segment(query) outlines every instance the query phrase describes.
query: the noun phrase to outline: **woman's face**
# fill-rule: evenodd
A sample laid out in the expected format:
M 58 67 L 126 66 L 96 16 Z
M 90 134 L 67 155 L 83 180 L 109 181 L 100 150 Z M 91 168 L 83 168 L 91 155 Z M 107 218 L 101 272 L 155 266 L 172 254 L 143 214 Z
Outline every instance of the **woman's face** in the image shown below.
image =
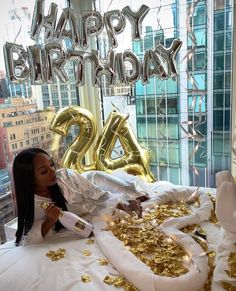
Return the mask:
M 56 177 L 55 168 L 53 163 L 50 157 L 43 153 L 39 153 L 34 159 L 33 162 L 34 170 L 35 184 L 36 188 L 46 188 L 55 184 L 56 182 Z

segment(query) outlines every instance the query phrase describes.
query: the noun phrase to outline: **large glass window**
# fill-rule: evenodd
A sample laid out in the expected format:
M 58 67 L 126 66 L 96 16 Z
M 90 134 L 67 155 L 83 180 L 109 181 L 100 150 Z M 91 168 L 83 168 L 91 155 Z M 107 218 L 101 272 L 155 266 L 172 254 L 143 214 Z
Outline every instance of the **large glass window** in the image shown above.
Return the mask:
M 2 169 L 11 176 L 12 161 L 17 152 L 27 147 L 33 146 L 42 147 L 51 152 L 55 134 L 50 129 L 51 117 L 61 109 L 70 106 L 75 106 L 79 103 L 94 109 L 98 124 L 101 119 L 105 122 L 110 112 L 116 108 L 118 112 L 129 115 L 129 120 L 139 143 L 151 152 L 151 168 L 158 179 L 164 179 L 174 183 L 215 187 L 215 172 L 222 169 L 231 170 L 231 155 L 232 141 L 231 137 L 232 93 L 232 42 L 234 30 L 233 23 L 233 0 L 191 0 L 142 1 L 98 0 L 94 1 L 88 0 L 92 8 L 97 10 L 103 15 L 106 11 L 121 10 L 128 5 L 135 12 L 143 3 L 151 8 L 141 24 L 140 38 L 132 39 L 130 22 L 126 18 L 126 24 L 121 33 L 115 35 L 118 46 L 112 50 L 116 53 L 132 52 L 137 58 L 125 62 L 125 71 L 122 71 L 123 65 L 121 56 L 120 73 L 124 74 L 124 83 L 110 84 L 108 79 L 102 78 L 102 82 L 96 88 L 93 83 L 97 73 L 103 73 L 108 51 L 112 49 L 105 25 L 99 35 L 92 37 L 86 50 L 76 46 L 72 49 L 86 52 L 85 56 L 91 53 L 91 49 L 97 50 L 99 61 L 96 69 L 92 59 L 86 60 L 83 68 L 85 75 L 85 85 L 78 86 L 76 79 L 77 62 L 53 63 L 51 69 L 44 64 L 47 77 L 52 73 L 49 81 L 45 83 L 38 81 L 38 85 L 32 84 L 32 77 L 40 78 L 41 71 L 33 75 L 34 68 L 31 63 L 29 80 L 21 82 L 20 78 L 14 83 L 10 82 L 6 75 L 3 52 L 0 56 L 0 131 L 5 133 L 0 136 L 0 145 L 6 145 L 0 153 L 0 186 Z M 2 53 L 4 42 L 17 43 L 25 48 L 36 43 L 30 36 L 31 25 L 35 1 L 24 0 L 24 5 L 20 5 L 18 1 L 5 1 L 8 5 L 2 4 L 0 45 Z M 143 71 L 144 55 L 150 48 L 156 52 L 156 60 L 165 72 L 165 77 L 159 74 L 152 75 L 153 64 L 150 64 L 149 83 L 145 83 Z M 72 128 L 70 134 L 58 145 L 59 161 L 77 132 Z M 74 1 L 54 0 L 58 5 L 58 21 L 62 10 L 70 5 L 72 10 Z M 72 41 L 63 37 L 59 40 L 65 48 L 72 48 Z M 46 127 L 45 134 L 35 132 L 32 137 L 31 129 Z M 61 76 L 66 73 L 68 80 L 64 82 L 54 74 L 58 69 Z M 182 40 L 183 44 L 176 52 L 173 43 L 178 39 Z M 134 81 L 127 78 L 132 72 L 138 75 Z M 42 49 L 45 42 L 40 36 L 38 43 Z M 46 13 L 51 1 L 45 0 Z M 193 170 L 193 167 L 198 168 L 199 178 Z M 111 72 L 117 74 L 117 68 L 111 68 Z M 55 54 L 46 60 L 51 61 L 55 58 Z M 16 135 L 22 131 L 22 138 Z M 0 194 L 6 190 L 0 187 Z M 162 56 L 160 63 L 158 53 Z M 50 41 L 56 42 L 55 37 Z M 132 102 L 126 102 L 132 98 Z M 41 122 L 45 124 L 38 126 Z M 5 136 L 3 141 L 1 136 Z

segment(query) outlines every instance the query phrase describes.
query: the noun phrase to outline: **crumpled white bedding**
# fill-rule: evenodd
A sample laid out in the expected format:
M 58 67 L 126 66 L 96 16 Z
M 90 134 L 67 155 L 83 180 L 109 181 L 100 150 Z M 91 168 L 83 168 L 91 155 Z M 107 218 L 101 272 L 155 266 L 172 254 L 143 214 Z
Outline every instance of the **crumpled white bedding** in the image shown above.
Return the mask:
M 96 244 L 87 244 L 88 239 L 80 239 L 66 230 L 54 236 L 42 243 L 25 246 L 15 247 L 14 242 L 8 242 L 0 247 L 0 290 L 9 291 L 70 291 L 113 290 L 118 290 L 113 286 L 109 286 L 102 281 L 106 276 L 116 272 L 111 265 L 99 265 L 99 258 L 106 258 Z M 65 257 L 57 261 L 53 261 L 45 255 L 48 251 L 57 251 L 60 247 L 66 249 Z M 89 275 L 92 281 L 84 284 L 81 279 L 81 275 Z M 85 250 L 91 251 L 91 256 L 82 255 Z
M 219 234 L 219 228 L 208 221 L 212 208 L 212 204 L 209 197 L 206 193 L 210 191 L 213 196 L 216 190 L 212 189 L 199 188 L 201 207 L 194 211 L 192 215 L 182 218 L 169 219 L 160 226 L 162 230 L 168 234 L 174 235 L 179 242 L 184 245 L 186 251 L 191 253 L 194 262 L 198 267 L 198 272 L 193 265 L 190 265 L 190 271 L 186 274 L 176 278 L 161 277 L 153 274 L 147 266 L 140 261 L 132 254 L 108 231 L 105 232 L 101 231 L 103 221 L 99 217 L 94 218 L 95 234 L 96 243 L 92 244 L 87 244 L 87 239 L 80 239 L 66 230 L 47 239 L 42 243 L 33 245 L 15 247 L 13 242 L 8 242 L 0 247 L 0 290 L 9 291 L 15 290 L 19 291 L 32 290 L 36 291 L 49 290 L 63 291 L 86 290 L 119 290 L 112 285 L 107 285 L 102 280 L 108 275 L 112 276 L 120 273 L 133 283 L 135 284 L 138 289 L 148 291 L 163 291 L 171 289 L 177 291 L 195 291 L 201 290 L 207 277 L 207 257 L 197 255 L 203 252 L 199 245 L 189 236 L 177 230 L 189 224 L 195 223 L 202 225 L 207 235 L 209 250 L 215 250 L 216 246 L 216 239 Z M 150 200 L 144 203 L 144 207 L 151 207 L 154 202 L 160 204 L 181 199 L 188 199 L 196 189 L 196 187 L 190 187 L 176 186 L 168 182 L 144 183 L 140 183 L 136 177 L 129 175 L 135 188 L 150 195 Z M 58 261 L 52 261 L 44 255 L 50 250 L 56 250 L 60 248 L 66 249 L 66 257 Z M 81 280 L 81 275 L 89 275 L 92 281 L 84 284 Z M 109 264 L 104 266 L 99 265 L 98 259 L 107 257 Z M 84 250 L 90 250 L 92 255 L 88 256 L 83 255 Z M 115 177 L 124 183 L 124 175 Z M 104 177 L 100 178 L 106 183 Z M 126 174 L 125 179 L 129 179 Z

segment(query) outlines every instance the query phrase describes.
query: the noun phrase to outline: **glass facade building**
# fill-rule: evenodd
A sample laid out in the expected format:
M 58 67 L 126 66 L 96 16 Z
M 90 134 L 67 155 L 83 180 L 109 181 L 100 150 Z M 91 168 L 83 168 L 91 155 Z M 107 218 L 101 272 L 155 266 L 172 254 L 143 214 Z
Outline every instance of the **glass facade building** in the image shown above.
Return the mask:
M 177 184 L 186 184 L 202 186 L 215 186 L 214 176 L 217 171 L 224 169 L 230 169 L 231 124 L 231 76 L 232 42 L 232 3 L 228 1 L 180 1 L 176 0 L 163 7 L 163 13 L 172 18 L 172 25 L 154 30 L 152 26 L 146 26 L 144 37 L 140 40 L 133 43 L 133 50 L 142 60 L 145 50 L 152 49 L 159 43 L 168 48 L 176 37 L 183 40 L 182 54 L 179 54 L 177 60 L 179 73 L 175 79 L 162 80 L 156 77 L 150 79 L 150 83 L 144 86 L 140 80 L 135 86 L 138 142 L 151 151 L 151 167 L 153 172 L 159 180 L 167 180 Z M 158 15 L 158 7 L 152 9 L 152 14 Z M 183 12 L 185 15 L 185 26 L 181 24 Z

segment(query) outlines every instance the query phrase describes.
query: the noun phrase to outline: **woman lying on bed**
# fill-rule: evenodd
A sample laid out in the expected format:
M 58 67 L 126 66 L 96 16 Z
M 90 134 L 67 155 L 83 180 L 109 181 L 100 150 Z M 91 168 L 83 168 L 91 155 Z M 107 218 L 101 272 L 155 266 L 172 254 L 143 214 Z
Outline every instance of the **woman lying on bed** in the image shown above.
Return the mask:
M 128 200 L 123 194 L 119 193 L 119 186 L 113 193 L 103 190 L 73 170 L 64 168 L 56 170 L 53 162 L 48 153 L 41 149 L 35 148 L 31 148 L 22 151 L 15 157 L 13 165 L 13 176 L 17 203 L 18 219 L 18 228 L 16 234 L 16 244 L 20 243 L 22 239 L 27 243 L 36 243 L 40 241 L 53 230 L 58 231 L 63 227 L 58 220 L 61 210 L 68 210 L 80 216 L 85 216 L 87 220 L 92 216 L 100 214 L 102 210 L 109 207 L 123 210 L 130 214 L 134 210 L 140 217 L 142 212 L 142 208 L 139 200 L 143 201 L 147 197 L 138 191 L 132 201 Z M 40 206 L 44 202 L 49 202 L 49 207 L 45 210 Z

